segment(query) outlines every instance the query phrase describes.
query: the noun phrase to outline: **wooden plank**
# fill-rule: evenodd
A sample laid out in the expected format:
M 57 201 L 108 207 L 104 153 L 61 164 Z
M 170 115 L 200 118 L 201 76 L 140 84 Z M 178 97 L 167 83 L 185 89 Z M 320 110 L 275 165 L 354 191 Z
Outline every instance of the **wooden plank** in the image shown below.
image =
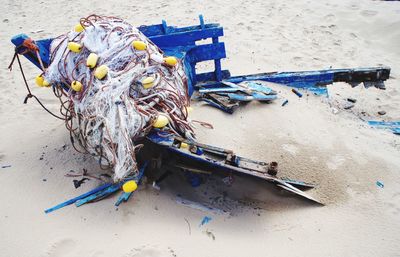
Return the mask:
M 102 185 L 88 192 L 76 197 L 59 204 L 55 206 L 45 210 L 45 213 L 49 213 L 54 211 L 56 210 L 72 204 L 81 199 L 85 198 L 89 196 L 105 189 L 111 186 L 113 184 L 108 183 L 103 185 Z
M 192 49 L 187 53 L 188 57 L 188 60 L 192 63 L 196 63 L 209 60 L 221 59 L 226 57 L 225 46 L 223 42 L 219 42 L 221 43 L 214 44 L 200 45 Z
M 151 41 L 161 48 L 164 47 L 180 46 L 193 45 L 195 41 L 215 37 L 223 36 L 223 30 L 220 26 L 216 28 L 208 28 L 200 30 L 196 30 L 184 32 L 172 33 L 170 30 L 167 35 L 158 35 L 149 37 Z
M 164 33 L 164 28 L 162 24 L 159 24 L 155 25 L 144 25 L 137 28 L 145 35 L 150 38 L 156 36 L 165 34 Z M 179 28 L 175 26 L 168 26 L 168 32 L 171 33 L 178 33 L 191 31 L 195 30 L 199 30 L 203 29 L 201 25 L 195 25 L 197 26 L 193 26 L 183 27 Z M 209 24 L 204 24 L 204 29 L 215 28 L 220 27 L 220 25 L 215 23 L 211 23 Z

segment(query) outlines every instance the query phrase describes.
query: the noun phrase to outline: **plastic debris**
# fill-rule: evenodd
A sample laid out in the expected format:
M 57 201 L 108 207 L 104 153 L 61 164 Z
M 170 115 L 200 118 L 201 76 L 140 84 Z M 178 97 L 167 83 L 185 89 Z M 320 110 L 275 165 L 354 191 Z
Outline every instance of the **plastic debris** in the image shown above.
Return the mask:
M 5 165 L 1 166 L 1 168 L 9 168 L 13 166 L 10 165 Z
M 208 216 L 204 216 L 199 226 L 200 227 L 208 223 L 212 220 L 212 218 Z
M 388 129 L 392 131 L 392 133 L 397 134 L 395 135 L 400 135 L 400 121 L 387 122 L 383 121 L 368 121 L 368 124 L 371 126 L 382 129 Z
M 283 107 L 283 106 L 287 105 L 289 101 L 286 99 L 282 104 L 281 106 Z
M 266 102 L 272 101 L 277 99 L 277 93 L 273 90 L 261 82 L 248 81 L 244 81 L 238 84 L 231 82 L 226 81 L 222 81 L 221 83 L 212 87 L 203 88 L 199 89 L 199 95 L 198 99 L 203 101 L 207 103 L 212 106 L 231 114 L 234 112 L 241 102 L 259 101 Z
M 377 181 L 376 184 L 378 187 L 383 188 L 384 188 L 384 183 L 380 181 Z
M 79 188 L 86 180 L 91 180 L 88 178 L 83 178 L 79 180 L 73 180 L 73 183 L 75 188 Z
M 215 241 L 216 237 L 215 236 L 211 231 L 207 230 L 203 232 L 209 237 L 212 238 L 213 241 Z
M 346 110 L 353 108 L 355 105 L 353 103 L 349 102 L 348 103 L 344 103 L 346 104 L 342 107 Z
M 347 98 L 347 101 L 352 103 L 356 103 L 358 101 L 356 99 L 352 98 Z
M 107 184 L 102 185 L 86 193 L 71 199 L 59 204 L 55 206 L 45 210 L 45 213 L 49 213 L 64 207 L 69 205 L 73 204 L 79 200 L 89 196 L 105 189 L 111 186 L 112 184 L 107 183 Z
M 381 116 L 386 114 L 386 111 L 378 111 L 378 114 L 381 115 Z
M 304 95 L 297 90 L 298 89 L 292 88 L 292 90 L 290 90 L 300 98 Z

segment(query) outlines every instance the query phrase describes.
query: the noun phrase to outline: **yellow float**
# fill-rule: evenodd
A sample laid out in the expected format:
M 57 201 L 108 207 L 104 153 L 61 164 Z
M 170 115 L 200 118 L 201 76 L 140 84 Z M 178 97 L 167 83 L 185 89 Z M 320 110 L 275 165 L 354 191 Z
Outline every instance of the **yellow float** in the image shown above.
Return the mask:
M 74 30 L 74 31 L 79 33 L 83 31 L 84 29 L 84 27 L 79 23 L 75 25 Z
M 98 79 L 100 80 L 104 78 L 107 74 L 109 70 L 107 66 L 106 65 L 102 65 L 98 67 L 97 67 L 94 73 L 94 76 Z
M 154 77 L 147 77 L 143 79 L 142 79 L 141 83 L 144 88 L 146 89 L 151 88 L 154 84 L 154 79 L 155 81 Z
M 162 128 L 166 126 L 169 122 L 169 121 L 166 115 L 163 114 L 159 114 L 154 123 L 153 122 L 153 127 L 158 128 Z
M 178 62 L 177 58 L 172 56 L 168 56 L 170 57 L 165 57 L 164 59 L 164 63 L 167 65 L 172 67 L 175 66 Z
M 68 42 L 68 46 L 67 44 L 69 50 L 73 52 L 78 53 L 81 51 L 83 46 L 81 44 L 74 42 Z
M 142 41 L 134 41 L 133 40 L 132 45 L 134 48 L 135 49 L 141 51 L 145 50 L 147 47 L 146 43 Z
M 98 59 L 98 55 L 94 53 L 93 53 L 89 54 L 89 55 L 86 62 L 87 67 L 92 68 L 94 68 L 96 66 Z
M 79 81 L 74 81 L 71 83 L 71 87 L 74 91 L 78 92 L 82 91 L 83 86 L 82 85 Z
M 122 187 L 122 190 L 126 193 L 130 193 L 136 190 L 138 186 L 137 185 L 136 181 L 132 180 L 128 180 L 130 181 L 125 182 Z

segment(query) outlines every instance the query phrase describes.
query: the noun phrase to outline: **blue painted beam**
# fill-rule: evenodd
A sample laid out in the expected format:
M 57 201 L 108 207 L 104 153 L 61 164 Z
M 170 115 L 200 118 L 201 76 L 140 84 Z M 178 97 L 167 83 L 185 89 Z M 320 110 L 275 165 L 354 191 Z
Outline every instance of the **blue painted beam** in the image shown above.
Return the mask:
M 196 75 L 196 79 L 198 83 L 201 82 L 212 81 L 216 81 L 217 79 L 215 75 L 215 72 L 208 72 L 206 73 L 199 73 Z M 230 70 L 222 70 L 221 72 L 221 76 L 222 80 L 226 79 L 232 76 L 231 75 L 229 71 Z
M 187 53 L 189 59 L 188 60 L 192 63 L 196 63 L 209 60 L 221 59 L 226 57 L 225 47 L 224 43 L 220 42 L 221 43 L 214 44 L 200 45 L 193 48 Z
M 150 38 L 154 36 L 162 35 L 166 33 L 164 33 L 164 28 L 163 24 L 159 24 L 155 25 L 144 25 L 137 28 L 145 35 Z M 167 26 L 167 29 L 169 33 L 178 33 L 204 29 L 215 28 L 220 27 L 220 25 L 211 23 L 212 24 L 204 24 L 204 28 L 200 25 L 184 27 L 179 28 L 174 26 Z
M 45 212 L 46 214 L 54 211 L 64 207 L 72 204 L 79 200 L 80 200 L 89 196 L 105 189 L 111 186 L 113 184 L 108 183 L 103 185 L 102 185 L 88 192 L 76 197 L 59 204 L 55 206 L 45 210 Z
M 122 185 L 122 183 L 116 183 L 118 184 L 113 184 L 94 194 L 92 194 L 86 197 L 75 202 L 75 204 L 78 208 L 79 207 L 84 204 L 88 203 L 94 200 L 105 197 L 114 193 L 120 189 Z
M 209 28 L 184 32 L 178 32 L 174 33 L 168 32 L 168 34 L 152 36 L 148 38 L 161 48 L 168 47 L 194 45 L 196 41 L 209 38 L 223 36 L 223 30 L 220 26 L 216 28 Z

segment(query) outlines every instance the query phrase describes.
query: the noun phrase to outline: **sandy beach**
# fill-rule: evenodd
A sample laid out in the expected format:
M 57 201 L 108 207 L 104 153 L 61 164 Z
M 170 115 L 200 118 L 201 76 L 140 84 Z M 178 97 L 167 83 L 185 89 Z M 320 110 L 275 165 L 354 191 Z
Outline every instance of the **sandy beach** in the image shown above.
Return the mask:
M 400 121 L 400 2 L 362 0 L 358 1 L 279 1 L 227 0 L 134 2 L 130 1 L 2 1 L 0 25 L 0 182 L 0 256 L 15 257 L 40 256 L 125 256 L 203 256 L 400 256 L 400 138 L 389 131 L 368 127 L 367 120 Z M 164 18 L 170 25 L 187 26 L 198 23 L 198 14 L 203 14 L 206 22 L 219 23 L 224 27 L 227 57 L 221 64 L 235 75 L 275 71 L 294 71 L 333 68 L 372 67 L 382 65 L 391 66 L 391 78 L 385 82 L 387 90 L 351 86 L 344 83 L 329 85 L 329 98 L 307 94 L 299 98 L 287 87 L 271 84 L 281 99 L 288 98 L 289 104 L 282 108 L 280 100 L 270 104 L 250 103 L 230 115 L 198 102 L 191 103 L 194 109 L 191 118 L 211 123 L 215 129 L 196 128 L 198 141 L 234 150 L 239 154 L 257 160 L 278 161 L 281 175 L 314 183 L 318 186 L 309 193 L 326 205 L 317 206 L 298 198 L 283 194 L 264 182 L 246 178 L 237 178 L 231 186 L 226 186 L 217 178 L 211 178 L 199 187 L 193 189 L 183 177 L 173 176 L 166 179 L 158 192 L 149 185 L 141 187 L 131 200 L 116 209 L 114 204 L 118 196 L 80 207 L 70 206 L 47 215 L 45 209 L 96 187 L 100 182 L 92 178 L 76 190 L 71 178 L 64 175 L 70 171 L 81 172 L 85 169 L 91 174 L 104 173 L 93 158 L 76 152 L 72 147 L 63 122 L 51 117 L 33 100 L 23 105 L 26 92 L 17 64 L 11 73 L 7 67 L 14 53 L 10 38 L 23 32 L 35 39 L 54 37 L 71 29 L 80 19 L 94 13 L 122 17 L 135 26 L 157 24 Z M 36 94 L 54 111 L 58 111 L 60 104 L 49 89 L 36 87 L 33 80 L 40 71 L 25 59 L 21 57 L 27 78 Z M 209 212 L 187 207 L 177 202 L 177 195 L 195 201 L 205 198 L 224 196 L 217 206 L 226 209 L 226 213 Z M 357 99 L 355 108 L 343 110 L 343 101 L 349 97 Z M 209 223 L 199 226 L 204 216 L 213 218 Z M 377 180 L 384 184 L 383 188 L 377 186 Z M 385 111 L 386 115 L 380 116 L 377 111 Z

